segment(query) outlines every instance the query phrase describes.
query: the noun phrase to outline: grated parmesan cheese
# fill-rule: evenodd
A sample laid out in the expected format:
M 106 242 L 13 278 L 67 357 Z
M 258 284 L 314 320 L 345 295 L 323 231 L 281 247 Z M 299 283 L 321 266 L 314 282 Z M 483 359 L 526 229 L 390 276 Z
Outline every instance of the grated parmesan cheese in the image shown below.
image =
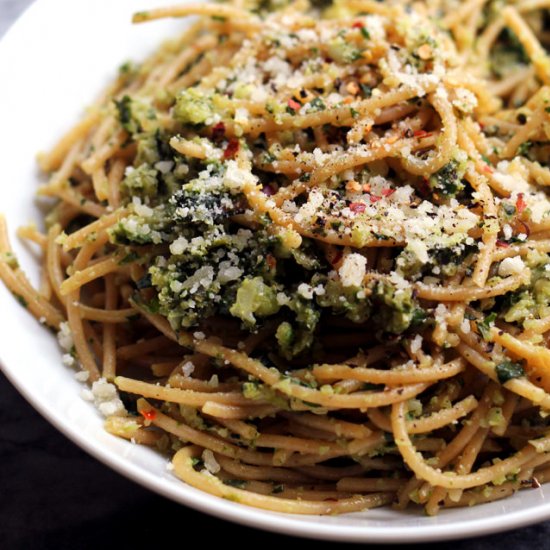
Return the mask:
M 366 267 L 367 261 L 365 257 L 357 253 L 351 253 L 346 256 L 338 272 L 342 282 L 343 286 L 347 287 L 352 286 L 362 286 L 364 278 L 366 274 Z
M 505 258 L 500 264 L 498 270 L 499 276 L 504 277 L 521 274 L 526 267 L 521 257 L 517 256 L 515 257 Z

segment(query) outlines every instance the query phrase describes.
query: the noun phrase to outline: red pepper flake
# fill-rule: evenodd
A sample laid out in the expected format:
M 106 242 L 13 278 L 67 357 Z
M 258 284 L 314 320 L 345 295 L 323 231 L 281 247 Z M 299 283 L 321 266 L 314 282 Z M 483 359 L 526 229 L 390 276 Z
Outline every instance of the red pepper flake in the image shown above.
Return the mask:
M 343 251 L 339 249 L 335 252 L 333 259 L 332 257 L 331 263 L 333 266 L 337 265 L 341 260 L 343 256 Z
M 371 203 L 375 203 L 381 200 L 382 198 L 381 196 L 377 196 L 377 195 L 372 194 L 371 193 L 370 198 Z
M 365 211 L 367 206 L 363 203 L 359 202 L 355 202 L 350 204 L 350 210 L 355 213 L 361 213 Z
M 156 411 L 154 410 L 141 410 L 140 412 L 145 419 L 149 421 L 151 421 L 155 420 L 156 416 Z
M 490 174 L 492 174 L 494 171 L 494 169 L 490 166 L 488 164 L 484 164 L 483 169 L 484 172 Z
M 275 269 L 277 261 L 275 257 L 273 255 L 269 254 L 266 257 L 266 262 L 269 268 L 271 269 Z
M 416 137 L 420 138 L 427 137 L 432 135 L 432 132 L 428 132 L 424 130 L 417 130 L 413 132 L 413 136 Z
M 391 188 L 389 188 L 382 191 L 382 195 L 385 197 L 388 197 L 395 193 L 396 190 Z
M 429 182 L 428 178 L 424 177 L 419 183 L 418 190 L 421 195 L 425 197 L 430 195 L 432 190 L 429 184 Z
M 220 142 L 225 136 L 226 128 L 224 123 L 222 122 L 218 122 L 212 129 L 212 138 L 214 142 Z
M 301 104 L 295 100 L 291 98 L 288 101 L 288 107 L 294 111 L 298 111 L 301 107 Z
M 231 139 L 228 144 L 227 147 L 224 152 L 223 156 L 225 160 L 231 159 L 234 158 L 237 153 L 239 149 L 239 141 L 235 139 Z
M 364 27 L 364 23 L 360 21 L 357 21 L 352 24 L 352 28 L 359 29 L 360 29 Z
M 524 195 L 523 193 L 519 193 L 517 197 L 516 206 L 517 212 L 521 214 L 522 212 L 526 209 L 527 205 L 524 199 Z
M 503 241 L 499 239 L 499 240 L 496 241 L 496 246 L 502 248 L 507 248 L 511 245 L 508 242 L 504 241 Z

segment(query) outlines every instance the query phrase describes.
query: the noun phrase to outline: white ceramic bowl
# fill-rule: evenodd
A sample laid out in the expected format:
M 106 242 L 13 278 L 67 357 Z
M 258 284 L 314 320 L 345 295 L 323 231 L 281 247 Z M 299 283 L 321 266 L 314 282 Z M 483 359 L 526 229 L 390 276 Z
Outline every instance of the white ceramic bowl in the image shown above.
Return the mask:
M 36 250 L 21 245 L 13 234 L 17 226 L 42 217 L 33 197 L 40 179 L 35 162 L 36 153 L 47 148 L 75 121 L 84 108 L 116 72 L 117 67 L 127 59 L 140 60 L 164 38 L 175 35 L 186 23 L 179 21 L 161 21 L 135 27 L 130 24 L 131 12 L 164 4 L 168 0 L 38 0 L 11 29 L 0 44 L 0 210 L 7 215 L 11 237 L 22 264 L 33 281 L 38 281 Z M 392 542 L 430 541 L 480 535 L 521 526 L 550 518 L 550 487 L 522 492 L 510 499 L 473 508 L 445 511 L 435 518 L 425 517 L 419 510 L 402 513 L 385 508 L 336 517 L 291 516 L 254 509 L 205 494 L 176 480 L 166 469 L 166 459 L 147 448 L 132 445 L 103 432 L 102 420 L 92 406 L 80 398 L 81 387 L 70 370 L 62 366 L 55 337 L 36 322 L 0 284 L 0 363 L 6 375 L 35 408 L 60 430 L 89 453 L 127 477 L 173 500 L 213 515 L 247 525 L 284 533 L 339 541 Z

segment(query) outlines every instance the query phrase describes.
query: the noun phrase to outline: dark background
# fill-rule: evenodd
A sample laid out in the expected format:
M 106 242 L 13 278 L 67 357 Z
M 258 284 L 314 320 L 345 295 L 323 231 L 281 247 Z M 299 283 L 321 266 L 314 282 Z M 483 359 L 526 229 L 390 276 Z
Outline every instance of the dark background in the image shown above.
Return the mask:
M 49 549 L 59 550 L 147 548 L 158 549 L 170 543 L 184 548 L 192 544 L 211 544 L 221 539 L 224 546 L 260 547 L 269 542 L 282 547 L 299 544 L 318 549 L 334 548 L 336 543 L 306 541 L 259 531 L 231 524 L 202 514 L 156 495 L 117 474 L 83 452 L 46 422 L 17 392 L 0 373 L 0 550 L 20 549 L 24 550 Z M 428 549 L 481 550 L 499 548 L 503 550 L 550 549 L 550 521 L 534 526 L 488 537 L 421 546 Z M 32 0 L 0 0 L 0 37 L 10 25 Z

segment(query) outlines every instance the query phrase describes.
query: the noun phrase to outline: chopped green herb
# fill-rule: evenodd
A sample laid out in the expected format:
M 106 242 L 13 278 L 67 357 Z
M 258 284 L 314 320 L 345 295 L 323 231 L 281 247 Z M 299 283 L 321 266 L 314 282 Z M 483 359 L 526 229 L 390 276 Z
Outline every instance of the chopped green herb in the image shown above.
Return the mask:
M 380 391 L 384 390 L 385 386 L 384 384 L 378 384 L 370 383 L 366 382 L 365 384 L 364 382 L 361 389 L 365 391 Z
M 139 259 L 139 254 L 135 251 L 130 251 L 128 254 L 119 261 L 119 265 L 126 265 L 132 263 L 138 259 Z
M 224 484 L 232 487 L 237 488 L 243 489 L 246 486 L 247 482 L 243 480 L 233 479 L 226 479 L 222 481 Z
M 363 26 L 361 28 L 360 26 L 360 31 L 363 37 L 368 40 L 370 39 L 370 34 L 367 29 Z
M 363 94 L 365 98 L 370 98 L 372 95 L 372 88 L 369 86 L 363 83 L 359 83 L 359 85 Z
M 525 377 L 525 372 L 521 364 L 508 360 L 496 365 L 495 370 L 499 381 L 502 385 L 510 380 L 517 378 Z
M 310 103 L 310 107 L 309 112 L 313 112 L 325 110 L 326 106 L 323 100 L 319 97 L 315 97 Z
M 121 100 L 114 100 L 115 105 L 117 110 L 119 120 L 124 129 L 131 131 L 129 127 L 132 122 L 131 99 L 128 95 L 124 95 Z
M 152 287 L 152 283 L 151 274 L 147 273 L 147 274 L 136 282 L 136 287 L 140 290 Z
M 477 327 L 480 334 L 484 340 L 489 340 L 490 332 L 491 328 L 492 328 L 497 317 L 497 314 L 494 312 L 487 316 L 481 321 L 477 321 Z

